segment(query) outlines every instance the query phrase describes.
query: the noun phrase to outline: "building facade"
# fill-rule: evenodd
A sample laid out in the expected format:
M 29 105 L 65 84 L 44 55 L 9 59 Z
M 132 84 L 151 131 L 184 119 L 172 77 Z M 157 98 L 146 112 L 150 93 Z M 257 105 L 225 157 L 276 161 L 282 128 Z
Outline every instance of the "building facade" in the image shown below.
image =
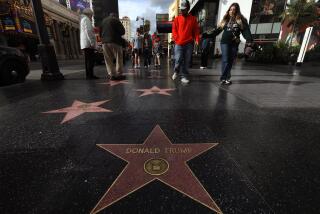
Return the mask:
M 48 0 L 41 0 L 45 14 L 47 14 L 51 22 L 47 28 L 50 40 L 54 47 L 58 59 L 75 59 L 79 58 L 82 54 L 80 47 L 80 40 L 79 21 L 80 17 L 79 13 L 84 7 L 88 7 L 90 6 L 89 2 L 83 0 L 78 2 L 70 0 L 54 0 L 56 1 Z M 83 3 L 87 2 L 87 4 Z M 82 2 L 82 6 L 80 6 Z
M 158 31 L 160 31 L 159 28 L 161 25 L 162 27 L 164 23 L 165 25 L 169 20 L 169 14 L 156 14 L 156 20 L 158 35 L 160 37 L 162 44 L 163 48 L 166 49 L 168 48 L 168 33 L 162 33 Z
M 29 55 L 31 60 L 35 60 L 38 53 L 37 46 L 39 43 L 39 38 L 37 32 L 35 18 L 33 14 L 32 4 L 30 0 L 0 0 L 0 40 L 5 45 L 21 49 L 25 54 Z M 81 54 L 79 40 L 79 14 L 75 6 L 72 11 L 70 2 L 74 3 L 70 0 L 67 1 L 63 0 L 42 0 L 42 4 L 44 12 L 46 26 L 50 40 L 55 50 L 58 59 L 73 59 L 78 58 Z
M 125 35 L 123 36 L 127 41 L 131 41 L 131 22 L 129 17 L 125 16 L 121 19 L 120 20 L 125 29 Z
M 231 4 L 235 2 L 240 5 L 241 12 L 248 21 L 250 25 L 251 32 L 255 41 L 263 43 L 273 43 L 279 40 L 286 40 L 288 36 L 287 22 L 282 23 L 280 16 L 286 9 L 286 4 L 295 1 L 293 0 L 237 0 L 229 1 L 207 0 L 190 0 L 191 7 L 190 12 L 197 17 L 202 32 L 206 31 L 206 30 L 216 26 L 223 18 Z M 222 34 L 216 37 L 215 46 L 221 54 L 220 47 L 220 42 Z M 243 52 L 245 43 L 245 39 L 241 36 L 241 42 L 239 48 L 239 52 Z M 176 1 L 169 7 L 169 13 L 174 8 Z M 304 33 L 303 29 L 300 33 Z

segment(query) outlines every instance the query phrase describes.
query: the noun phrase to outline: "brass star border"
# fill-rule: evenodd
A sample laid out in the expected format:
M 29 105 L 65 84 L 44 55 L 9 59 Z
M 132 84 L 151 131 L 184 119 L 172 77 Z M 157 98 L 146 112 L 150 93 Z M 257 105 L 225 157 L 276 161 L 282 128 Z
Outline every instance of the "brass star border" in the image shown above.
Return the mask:
M 149 135 L 143 144 L 98 144 L 99 147 L 111 153 L 121 159 L 127 162 L 126 166 L 106 192 L 91 212 L 91 214 L 95 214 L 110 206 L 148 184 L 156 180 L 160 181 L 165 184 L 212 210 L 217 213 L 222 214 L 221 210 L 208 193 L 187 164 L 188 161 L 196 157 L 218 145 L 218 143 L 192 144 L 172 144 L 158 124 Z

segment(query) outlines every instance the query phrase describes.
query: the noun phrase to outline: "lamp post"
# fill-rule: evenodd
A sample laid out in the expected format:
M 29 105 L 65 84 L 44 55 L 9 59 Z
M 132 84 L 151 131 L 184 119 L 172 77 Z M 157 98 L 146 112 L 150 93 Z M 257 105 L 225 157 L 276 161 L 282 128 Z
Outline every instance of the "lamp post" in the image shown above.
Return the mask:
M 60 72 L 56 57 L 56 55 L 53 47 L 50 42 L 48 34 L 45 23 L 44 15 L 41 0 L 32 0 L 33 10 L 36 20 L 36 21 L 38 32 L 40 39 L 40 45 L 39 43 L 38 48 L 39 54 L 41 59 L 43 72 L 41 76 L 41 80 L 60 80 L 64 79 L 64 75 Z

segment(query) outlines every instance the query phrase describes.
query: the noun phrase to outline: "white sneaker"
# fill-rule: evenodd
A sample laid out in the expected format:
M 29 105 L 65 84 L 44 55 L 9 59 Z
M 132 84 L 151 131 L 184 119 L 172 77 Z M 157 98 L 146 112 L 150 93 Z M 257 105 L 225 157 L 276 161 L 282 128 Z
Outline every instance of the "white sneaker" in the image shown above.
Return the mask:
M 189 81 L 187 78 L 183 77 L 182 76 L 181 82 L 186 84 L 190 82 Z
M 175 80 L 177 77 L 178 76 L 176 72 L 174 72 L 172 76 L 172 80 Z
M 225 83 L 227 85 L 231 85 L 232 83 L 232 81 L 230 80 L 226 80 Z

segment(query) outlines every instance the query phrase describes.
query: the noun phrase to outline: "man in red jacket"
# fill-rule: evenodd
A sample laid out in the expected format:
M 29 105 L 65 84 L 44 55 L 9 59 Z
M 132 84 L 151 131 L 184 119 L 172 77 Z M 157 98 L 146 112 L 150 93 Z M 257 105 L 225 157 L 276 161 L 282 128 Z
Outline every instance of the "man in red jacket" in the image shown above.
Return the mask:
M 188 0 L 181 0 L 180 6 L 181 14 L 177 17 L 174 20 L 172 27 L 173 38 L 175 42 L 175 62 L 174 73 L 171 79 L 175 80 L 180 72 L 181 70 L 181 83 L 189 83 L 188 76 L 187 78 L 188 72 L 188 68 L 192 56 L 194 41 L 199 45 L 199 30 L 200 32 L 199 26 L 195 17 L 188 13 L 190 9 L 190 4 Z

